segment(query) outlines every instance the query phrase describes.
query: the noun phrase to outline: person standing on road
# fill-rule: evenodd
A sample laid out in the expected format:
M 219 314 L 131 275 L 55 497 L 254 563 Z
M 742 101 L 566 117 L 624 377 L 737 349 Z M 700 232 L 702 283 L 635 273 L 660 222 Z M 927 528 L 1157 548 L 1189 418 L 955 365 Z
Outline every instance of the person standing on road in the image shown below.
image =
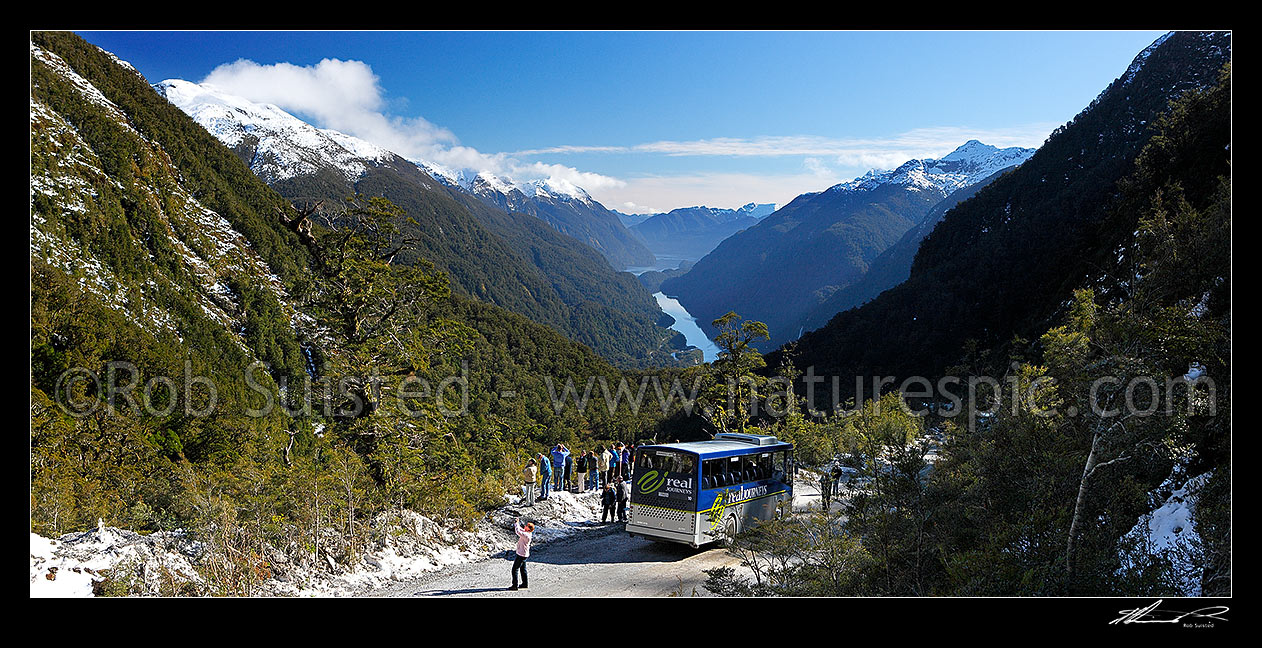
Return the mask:
M 523 489 L 524 505 L 533 507 L 535 500 L 535 489 L 537 478 L 537 473 L 536 462 L 532 458 L 523 470 Z
M 599 455 L 598 465 L 600 475 L 599 482 L 601 486 L 609 486 L 610 482 L 609 478 L 611 469 L 611 454 L 608 449 L 602 448 Z
M 540 494 L 538 499 L 543 500 L 547 499 L 552 477 L 552 465 L 549 459 L 541 454 L 537 457 L 540 467 Z
M 606 482 L 601 496 L 602 510 L 602 514 L 601 523 L 615 520 L 614 513 L 617 497 L 611 485 Z
M 527 589 L 528 587 L 526 563 L 529 553 L 534 527 L 533 522 L 527 522 L 523 528 L 520 517 L 515 520 L 515 531 L 518 536 L 516 554 L 512 569 L 512 585 L 509 590 L 518 591 L 518 570 L 521 574 L 520 589 Z
M 632 467 L 632 451 L 630 446 L 626 446 L 622 448 L 622 459 L 621 464 L 624 479 L 629 480 L 631 479 Z
M 820 476 L 819 488 L 822 499 L 822 505 L 825 512 L 829 511 L 832 491 L 831 476 L 828 471 L 823 471 Z
M 629 498 L 629 486 L 628 482 L 622 479 L 618 479 L 616 489 L 617 506 L 618 522 L 627 523 L 627 506 Z

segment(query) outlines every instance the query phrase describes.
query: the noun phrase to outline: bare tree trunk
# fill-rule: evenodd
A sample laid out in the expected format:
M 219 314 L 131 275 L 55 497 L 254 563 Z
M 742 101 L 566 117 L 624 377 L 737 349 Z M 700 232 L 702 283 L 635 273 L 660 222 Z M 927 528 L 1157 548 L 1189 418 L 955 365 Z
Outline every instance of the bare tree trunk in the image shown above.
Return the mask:
M 1075 540 L 1083 511 L 1087 489 L 1087 482 L 1097 463 L 1097 449 L 1101 434 L 1097 431 L 1093 436 L 1091 448 L 1081 477 L 1073 515 L 1068 534 L 1065 559 L 1067 574 L 1072 581 L 1073 572 L 1073 555 L 1075 548 Z
M 1076 538 L 1084 513 L 1085 503 L 1089 480 L 1097 469 L 1130 459 L 1130 455 L 1120 455 L 1104 462 L 1100 462 L 1099 451 L 1099 444 L 1105 433 L 1119 426 L 1123 426 L 1123 432 L 1125 421 L 1132 416 L 1128 414 L 1117 420 L 1105 430 L 1098 429 L 1093 435 L 1091 449 L 1084 467 L 1080 482 L 1067 540 L 1065 561 L 1067 575 L 1072 581 L 1074 553 L 1076 548 Z

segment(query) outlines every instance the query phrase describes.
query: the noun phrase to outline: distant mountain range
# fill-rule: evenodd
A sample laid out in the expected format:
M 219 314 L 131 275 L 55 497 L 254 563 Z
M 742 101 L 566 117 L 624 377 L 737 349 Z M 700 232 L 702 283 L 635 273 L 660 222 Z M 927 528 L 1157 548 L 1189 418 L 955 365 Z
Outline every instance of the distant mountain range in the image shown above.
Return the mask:
M 938 224 L 949 210 L 972 196 L 1015 166 L 998 171 L 981 181 L 957 190 L 934 206 L 921 221 L 906 232 L 893 244 L 872 261 L 868 269 L 859 279 L 843 288 L 834 292 L 806 314 L 799 326 L 800 331 L 809 331 L 822 327 L 836 314 L 862 304 L 907 279 L 917 251 L 921 242 Z
M 529 198 L 519 188 L 488 174 L 468 175 L 468 181 L 436 166 L 425 166 L 347 134 L 315 127 L 273 105 L 254 103 L 211 87 L 180 80 L 166 80 L 152 87 L 236 153 L 260 179 L 291 201 L 335 205 L 353 193 L 385 196 L 407 211 L 413 222 L 405 226 L 405 234 L 416 241 L 417 249 L 403 261 L 425 259 L 451 274 L 455 287 L 480 300 L 502 306 L 557 329 L 623 366 L 671 363 L 671 345 L 663 343 L 674 335 L 660 326 L 670 323 L 651 296 L 631 275 L 616 271 L 593 245 L 601 242 L 593 235 L 580 239 L 565 233 L 571 221 L 632 243 L 640 252 L 619 257 L 621 261 L 652 261 L 653 255 L 610 213 L 577 188 L 550 188 L 549 183 L 536 183 Z
M 680 208 L 664 213 L 650 214 L 630 225 L 631 230 L 642 239 L 655 255 L 697 260 L 709 253 L 724 239 L 759 222 L 764 217 L 774 212 L 777 206 L 773 204 L 757 204 L 751 202 L 737 209 L 714 208 L 703 206 Z M 632 218 L 628 215 L 620 215 L 624 223 Z
M 434 178 L 447 185 L 470 193 L 488 204 L 508 212 L 525 213 L 545 220 L 559 231 L 585 243 L 602 253 L 613 267 L 620 270 L 633 266 L 653 265 L 655 258 L 642 241 L 630 233 L 617 214 L 596 201 L 583 189 L 567 182 L 549 179 L 514 182 L 487 172 L 454 171 L 433 163 L 417 161 L 418 165 Z
M 941 159 L 912 159 L 893 170 L 875 171 L 817 193 L 805 194 L 721 243 L 686 274 L 663 281 L 660 289 L 677 299 L 704 325 L 730 311 L 767 323 L 772 337 L 766 349 L 797 338 L 811 314 L 837 292 L 862 278 L 879 255 L 918 225 L 953 193 L 970 187 L 1029 158 L 1035 149 L 1013 147 L 1000 149 L 972 139 Z

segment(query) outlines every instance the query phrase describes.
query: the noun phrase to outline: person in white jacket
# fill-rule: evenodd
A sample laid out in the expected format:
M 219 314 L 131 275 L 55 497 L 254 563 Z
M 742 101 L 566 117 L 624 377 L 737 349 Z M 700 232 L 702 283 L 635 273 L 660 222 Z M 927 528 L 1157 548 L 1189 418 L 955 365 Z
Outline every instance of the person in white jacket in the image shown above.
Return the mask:
M 601 486 L 606 485 L 610 485 L 610 474 L 612 455 L 608 449 L 602 449 L 598 459 L 598 467 L 600 476 Z
M 515 531 L 518 537 L 516 553 L 512 569 L 512 583 L 510 590 L 515 591 L 519 589 L 518 582 L 518 570 L 521 574 L 520 589 L 528 589 L 526 565 L 535 524 L 528 522 L 523 526 L 519 517 L 515 522 Z

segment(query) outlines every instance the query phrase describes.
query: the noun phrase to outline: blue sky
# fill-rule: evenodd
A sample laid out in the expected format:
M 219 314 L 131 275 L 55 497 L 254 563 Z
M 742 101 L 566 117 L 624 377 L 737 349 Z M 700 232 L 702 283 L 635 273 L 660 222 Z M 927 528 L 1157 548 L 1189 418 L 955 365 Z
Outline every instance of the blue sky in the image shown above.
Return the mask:
M 801 192 L 821 190 L 874 168 L 887 168 L 913 157 L 941 156 L 972 137 L 999 146 L 1038 146 L 1050 131 L 1078 113 L 1161 32 L 880 32 L 81 32 L 87 40 L 133 63 L 152 83 L 169 78 L 211 82 L 252 100 L 272 102 L 320 126 L 351 133 L 410 157 L 518 177 L 549 175 L 579 184 L 607 206 L 625 211 L 663 210 L 697 204 L 732 208 L 751 201 L 785 203 Z

